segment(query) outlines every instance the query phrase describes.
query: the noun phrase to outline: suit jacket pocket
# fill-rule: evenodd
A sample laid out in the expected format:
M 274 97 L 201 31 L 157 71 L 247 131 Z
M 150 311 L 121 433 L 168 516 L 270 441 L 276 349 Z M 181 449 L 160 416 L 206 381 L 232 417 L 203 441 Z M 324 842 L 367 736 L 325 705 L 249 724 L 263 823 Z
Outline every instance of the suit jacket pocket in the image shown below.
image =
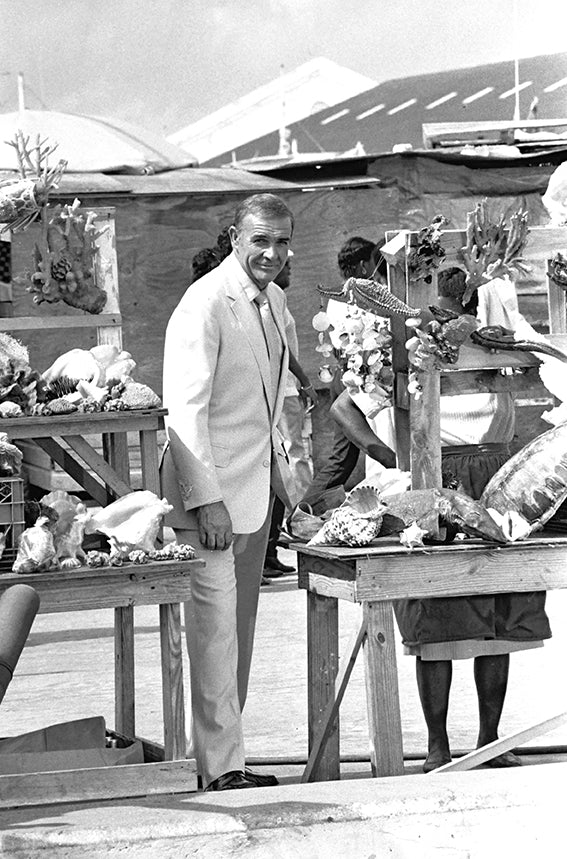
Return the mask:
M 219 468 L 226 468 L 229 464 L 232 457 L 231 450 L 223 445 L 215 444 L 211 444 L 211 447 L 215 466 Z

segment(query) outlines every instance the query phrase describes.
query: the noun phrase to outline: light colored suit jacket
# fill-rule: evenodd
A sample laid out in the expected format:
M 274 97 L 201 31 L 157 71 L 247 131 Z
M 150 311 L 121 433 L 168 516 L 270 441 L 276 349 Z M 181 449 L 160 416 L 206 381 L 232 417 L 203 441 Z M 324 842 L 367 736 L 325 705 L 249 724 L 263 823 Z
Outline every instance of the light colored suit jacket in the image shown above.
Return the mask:
M 251 281 L 232 253 L 222 264 L 189 287 L 169 321 L 165 341 L 163 400 L 168 412 L 166 420 L 168 441 L 161 465 L 162 493 L 175 508 L 165 521 L 174 528 L 189 528 L 193 525 L 187 511 L 222 499 L 230 513 L 234 533 L 252 533 L 261 527 L 268 512 L 271 478 L 276 492 L 283 473 L 285 483 L 290 475 L 281 438 L 276 427 L 284 399 L 288 365 L 288 354 L 284 318 L 285 298 L 281 289 L 272 282 L 265 291 L 284 345 L 278 389 L 274 409 L 269 409 L 270 369 L 259 313 L 244 291 L 244 284 Z

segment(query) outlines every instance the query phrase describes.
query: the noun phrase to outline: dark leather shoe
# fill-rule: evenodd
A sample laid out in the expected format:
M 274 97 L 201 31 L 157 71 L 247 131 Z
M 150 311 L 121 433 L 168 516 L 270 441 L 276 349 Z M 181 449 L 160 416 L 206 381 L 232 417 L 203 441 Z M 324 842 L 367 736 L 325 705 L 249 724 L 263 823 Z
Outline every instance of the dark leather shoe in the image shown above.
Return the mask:
M 283 563 L 276 557 L 269 557 L 265 559 L 264 566 L 264 575 L 272 578 L 277 577 L 285 573 L 290 573 L 295 572 L 295 567 Z
M 245 770 L 245 772 L 239 771 L 231 771 L 220 776 L 207 786 L 206 791 L 217 791 L 237 789 L 243 789 L 268 786 L 274 786 L 278 784 L 277 779 L 273 776 L 268 775 L 264 776 Z
M 220 776 L 209 784 L 205 789 L 206 792 L 215 791 L 219 791 L 235 789 L 244 789 L 257 786 L 247 779 L 242 771 L 230 771 Z
M 261 586 L 271 585 L 271 582 L 269 578 L 267 578 L 263 575 L 261 579 Z
M 260 787 L 277 786 L 279 783 L 278 779 L 273 775 L 269 774 L 261 774 L 255 773 L 247 768 L 246 768 L 244 773 L 246 778 L 254 782 L 256 786 Z

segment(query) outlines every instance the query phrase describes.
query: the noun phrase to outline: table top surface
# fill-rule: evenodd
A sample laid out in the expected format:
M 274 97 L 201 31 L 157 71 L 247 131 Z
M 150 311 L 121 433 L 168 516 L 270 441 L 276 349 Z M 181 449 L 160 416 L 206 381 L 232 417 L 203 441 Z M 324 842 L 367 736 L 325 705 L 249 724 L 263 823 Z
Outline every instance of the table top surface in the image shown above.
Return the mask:
M 96 567 L 84 566 L 67 569 L 56 569 L 42 572 L 26 573 L 16 573 L 9 571 L 0 571 L 0 590 L 15 584 L 27 584 L 33 587 L 54 583 L 71 585 L 82 582 L 86 583 L 94 581 L 103 583 L 111 579 L 122 578 L 132 581 L 150 577 L 166 577 L 178 573 L 185 573 L 193 569 L 203 567 L 205 562 L 198 558 L 190 560 L 173 560 L 138 563 L 126 562 L 121 565 Z
M 548 531 L 538 531 L 523 540 L 505 544 L 470 538 L 445 544 L 433 544 L 408 548 L 402 545 L 399 540 L 399 535 L 391 535 L 375 539 L 368 545 L 361 547 L 335 546 L 326 545 L 320 546 L 309 546 L 305 543 L 293 542 L 289 547 L 301 554 L 345 562 L 402 555 L 413 556 L 452 554 L 466 552 L 484 552 L 498 550 L 509 552 L 531 550 L 536 551 L 545 547 L 553 546 L 567 549 L 567 533 Z
M 75 412 L 65 415 L 42 415 L 34 416 L 26 415 L 12 418 L 0 419 L 0 431 L 7 433 L 10 438 L 23 437 L 29 438 L 54 435 L 72 435 L 93 434 L 105 432 L 125 432 L 138 429 L 158 429 L 164 427 L 164 420 L 167 410 L 162 408 L 153 409 L 134 409 L 112 412 L 107 411 L 90 413 Z

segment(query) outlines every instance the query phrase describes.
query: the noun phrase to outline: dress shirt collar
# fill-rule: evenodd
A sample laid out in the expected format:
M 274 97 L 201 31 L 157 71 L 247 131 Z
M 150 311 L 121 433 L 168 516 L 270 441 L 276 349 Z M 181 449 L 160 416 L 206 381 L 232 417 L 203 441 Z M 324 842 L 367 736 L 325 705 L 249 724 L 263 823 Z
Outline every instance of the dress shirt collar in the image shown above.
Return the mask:
M 231 274 L 242 288 L 250 302 L 254 301 L 260 292 L 259 288 L 251 279 L 241 265 L 233 251 L 226 259 L 225 262 L 232 270 Z

